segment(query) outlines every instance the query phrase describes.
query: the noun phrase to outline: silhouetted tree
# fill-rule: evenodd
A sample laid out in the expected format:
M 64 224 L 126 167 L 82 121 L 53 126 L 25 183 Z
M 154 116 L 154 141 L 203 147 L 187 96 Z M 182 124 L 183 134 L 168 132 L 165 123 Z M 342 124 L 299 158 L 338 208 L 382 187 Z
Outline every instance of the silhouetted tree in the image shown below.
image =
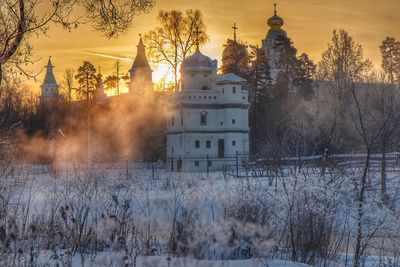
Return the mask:
M 148 33 L 145 37 L 149 51 L 154 60 L 160 63 L 166 63 L 172 67 L 174 76 L 175 90 L 178 88 L 178 70 L 180 65 L 187 56 L 195 50 L 197 42 L 204 44 L 208 39 L 206 32 L 206 27 L 203 20 L 203 16 L 200 10 L 194 10 L 190 9 L 185 11 L 185 16 L 181 11 L 175 10 L 167 11 L 161 10 L 157 18 L 161 25 Z
M 88 61 L 84 61 L 82 66 L 80 66 L 78 70 L 78 74 L 75 77 L 79 85 L 79 86 L 76 90 L 78 94 L 82 97 L 85 97 L 86 100 L 89 100 L 92 96 L 92 95 L 96 88 L 97 82 L 96 70 L 93 64 Z
M 391 37 L 387 37 L 382 43 L 380 47 L 381 54 L 382 58 L 382 63 L 381 65 L 391 83 L 397 82 L 398 84 L 400 81 L 400 41 L 397 41 L 395 38 Z
M 29 37 L 44 34 L 47 32 L 51 23 L 60 25 L 65 29 L 69 31 L 76 27 L 82 22 L 90 24 L 93 28 L 105 34 L 107 38 L 117 37 L 131 26 L 133 18 L 142 13 L 147 12 L 154 6 L 155 0 L 90 0 L 86 1 L 72 0 L 49 0 L 41 1 L 19 0 L 1 0 L 0 6 L 0 85 L 2 81 L 2 68 L 6 63 L 14 65 L 24 76 L 35 78 L 36 75 L 26 70 L 26 64 L 33 63 L 32 56 L 32 47 L 29 43 Z M 84 9 L 85 15 L 75 16 L 74 11 Z M 45 5 L 47 12 L 42 12 Z
M 244 44 L 236 40 L 228 39 L 226 44 L 224 46 L 225 48 L 223 52 L 222 59 L 222 64 L 221 69 L 222 73 L 233 73 L 242 77 L 245 79 L 249 70 L 250 56 L 247 50 L 247 46 Z

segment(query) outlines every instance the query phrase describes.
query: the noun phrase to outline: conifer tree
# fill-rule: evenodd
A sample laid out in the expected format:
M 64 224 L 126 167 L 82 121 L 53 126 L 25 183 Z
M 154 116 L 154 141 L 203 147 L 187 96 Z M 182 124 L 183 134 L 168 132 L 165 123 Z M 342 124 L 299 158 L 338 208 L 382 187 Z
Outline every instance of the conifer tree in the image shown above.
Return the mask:
M 270 91 L 272 81 L 270 74 L 269 64 L 265 54 L 264 50 L 256 46 L 250 46 L 251 51 L 250 52 L 251 61 L 249 70 L 247 74 L 248 80 L 248 86 L 250 93 L 249 99 L 251 102 L 250 109 L 251 139 L 252 151 L 257 151 L 259 146 L 257 145 L 263 138 L 266 134 L 267 126 L 266 114 L 268 113 L 271 102 Z
M 82 66 L 80 66 L 78 70 L 78 74 L 75 77 L 79 85 L 80 86 L 76 89 L 78 94 L 83 98 L 87 100 L 89 100 L 92 96 L 92 95 L 96 88 L 97 83 L 96 70 L 93 64 L 88 61 L 84 61 Z
M 222 61 L 222 65 L 221 69 L 222 73 L 233 73 L 242 77 L 246 78 L 249 68 L 250 56 L 247 49 L 246 45 L 236 40 L 228 39 L 226 44 L 224 45 L 225 47 L 223 54 Z

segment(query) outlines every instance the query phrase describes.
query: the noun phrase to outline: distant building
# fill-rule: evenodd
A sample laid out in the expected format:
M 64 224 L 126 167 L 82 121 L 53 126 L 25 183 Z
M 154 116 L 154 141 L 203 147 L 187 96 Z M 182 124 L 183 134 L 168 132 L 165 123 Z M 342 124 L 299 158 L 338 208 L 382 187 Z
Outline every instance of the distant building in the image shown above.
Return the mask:
M 145 50 L 145 47 L 141 35 L 140 37 L 139 43 L 137 47 L 137 54 L 131 69 L 129 71 L 130 74 L 129 93 L 141 94 L 151 92 L 153 91 L 152 70 L 148 61 Z
M 44 104 L 55 99 L 58 96 L 59 92 L 58 90 L 59 86 L 55 78 L 53 71 L 54 66 L 53 66 L 51 61 L 51 57 L 49 57 L 48 63 L 46 67 L 46 73 L 45 78 L 41 86 L 41 90 L 40 103 Z
M 96 81 L 97 81 L 96 86 L 96 90 L 94 91 L 93 98 L 96 100 L 100 100 L 98 101 L 104 100 L 108 97 L 104 91 L 104 87 L 102 77 L 100 70 L 99 71 Z
M 287 34 L 285 30 L 281 29 L 284 24 L 284 20 L 277 15 L 276 3 L 274 6 L 274 15 L 268 19 L 268 25 L 270 28 L 265 39 L 262 42 L 262 47 L 269 62 L 270 68 L 270 72 L 272 80 L 275 81 L 280 71 L 279 67 L 280 53 L 279 45 L 276 41 L 281 37 L 287 38 Z
M 248 159 L 249 148 L 248 99 L 248 92 L 242 88 L 245 80 L 238 76 L 231 73 L 220 76 L 217 75 L 217 61 L 203 55 L 198 49 L 193 55 L 185 59 L 181 67 L 181 90 L 172 96 L 168 104 L 167 133 L 167 145 L 166 149 L 167 167 L 169 171 L 192 171 L 221 170 L 225 164 L 234 164 L 238 158 L 241 162 Z

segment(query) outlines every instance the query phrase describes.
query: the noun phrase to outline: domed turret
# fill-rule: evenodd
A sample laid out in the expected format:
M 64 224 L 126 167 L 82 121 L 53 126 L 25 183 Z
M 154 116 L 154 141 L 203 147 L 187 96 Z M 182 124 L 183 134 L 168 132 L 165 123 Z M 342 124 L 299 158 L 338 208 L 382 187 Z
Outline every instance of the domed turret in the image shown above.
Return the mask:
M 97 84 L 96 85 L 96 89 L 94 94 L 94 98 L 100 100 L 106 98 L 107 96 L 104 91 L 103 81 L 102 80 L 102 76 L 99 67 L 99 72 L 96 79 Z
M 217 61 L 212 59 L 207 56 L 203 54 L 197 49 L 195 53 L 184 60 L 181 66 L 181 90 L 211 90 L 213 87 L 213 81 L 217 76 Z
M 276 15 L 274 15 L 274 16 L 268 19 L 268 25 L 272 28 L 281 28 L 284 24 L 284 20 L 280 17 Z
M 276 79 L 279 72 L 279 68 L 278 64 L 280 59 L 280 49 L 278 43 L 279 40 L 283 38 L 287 38 L 287 34 L 282 27 L 284 24 L 284 20 L 277 15 L 277 7 L 275 2 L 274 7 L 274 15 L 268 19 L 268 25 L 270 28 L 265 39 L 262 42 L 262 47 L 264 50 L 269 62 L 271 78 L 274 80 Z
M 268 26 L 269 26 L 273 29 L 280 29 L 284 24 L 284 20 L 280 17 L 277 15 L 276 2 L 274 5 L 274 16 L 268 19 Z
M 190 56 L 183 61 L 181 68 L 181 72 L 211 72 L 215 67 L 215 62 L 210 58 L 201 53 L 198 49 L 192 56 Z

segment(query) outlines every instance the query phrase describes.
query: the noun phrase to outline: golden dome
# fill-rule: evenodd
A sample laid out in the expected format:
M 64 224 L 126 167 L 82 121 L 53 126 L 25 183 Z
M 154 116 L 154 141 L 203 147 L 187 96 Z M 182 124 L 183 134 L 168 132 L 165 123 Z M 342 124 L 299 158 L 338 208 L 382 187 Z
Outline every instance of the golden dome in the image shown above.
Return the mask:
M 268 19 L 268 25 L 272 28 L 281 28 L 284 24 L 284 20 L 280 17 L 276 15 L 274 15 L 274 16 Z
M 271 28 L 276 29 L 280 29 L 284 24 L 284 20 L 280 17 L 277 14 L 276 2 L 274 5 L 274 16 L 268 19 L 268 24 Z

